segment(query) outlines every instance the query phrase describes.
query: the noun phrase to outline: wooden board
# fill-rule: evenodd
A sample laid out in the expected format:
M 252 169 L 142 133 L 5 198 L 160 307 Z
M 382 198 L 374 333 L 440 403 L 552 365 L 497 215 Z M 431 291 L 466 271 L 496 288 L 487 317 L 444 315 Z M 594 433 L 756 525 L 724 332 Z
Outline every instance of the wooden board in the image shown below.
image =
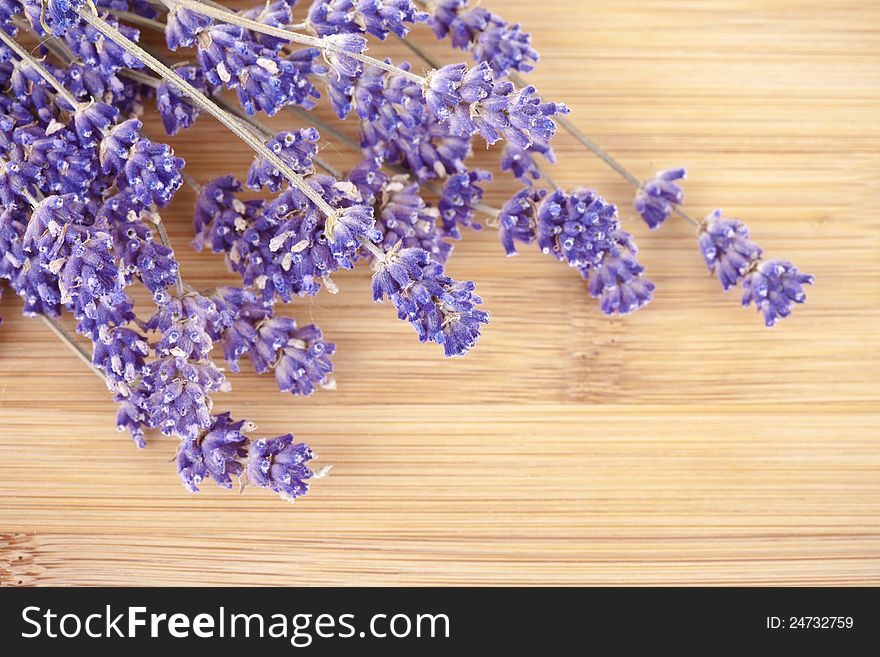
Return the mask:
M 175 442 L 157 437 L 141 452 L 113 430 L 114 406 L 102 384 L 38 321 L 21 318 L 19 300 L 7 291 L 0 309 L 0 582 L 11 584 L 451 584 L 880 584 L 880 355 L 877 337 L 880 294 L 880 6 L 870 2 L 720 1 L 618 2 L 487 0 L 484 5 L 528 27 L 543 58 L 532 79 L 546 97 L 568 102 L 575 122 L 641 175 L 680 164 L 689 168 L 688 208 L 699 217 L 718 207 L 747 221 L 769 257 L 787 257 L 818 278 L 806 306 L 772 332 L 706 274 L 689 225 L 675 219 L 654 234 L 632 218 L 630 188 L 563 134 L 553 175 L 563 186 L 591 185 L 619 204 L 659 292 L 651 308 L 626 319 L 606 319 L 574 273 L 528 247 L 520 258 L 505 259 L 492 230 L 468 234 L 452 256 L 451 274 L 476 280 L 493 319 L 479 347 L 465 359 L 444 360 L 438 347 L 421 345 L 388 306 L 371 304 L 366 270 L 338 276 L 341 294 L 297 302 L 287 310 L 300 321 L 317 321 L 337 346 L 338 390 L 300 399 L 278 394 L 272 379 L 247 372 L 233 377 L 234 392 L 217 397 L 217 407 L 254 420 L 265 435 L 293 431 L 336 468 L 293 507 L 257 490 L 241 496 L 210 488 L 194 497 L 180 488 L 172 462 Z M 233 171 L 243 176 L 251 156 L 206 117 L 194 130 L 172 142 L 198 180 Z M 189 250 L 193 194 L 184 190 L 164 214 L 188 281 L 199 287 L 232 280 L 219 257 Z M 353 162 L 352 153 L 328 140 L 322 155 L 342 167 Z M 516 187 L 502 176 L 487 195 L 498 206 Z M 432 41 L 423 27 L 417 38 L 448 62 L 461 57 Z M 393 42 L 373 50 L 400 59 L 405 52 Z M 477 161 L 493 168 L 497 154 L 479 153 Z M 300 126 L 286 114 L 275 125 Z M 160 130 L 153 116 L 147 126 L 158 139 Z

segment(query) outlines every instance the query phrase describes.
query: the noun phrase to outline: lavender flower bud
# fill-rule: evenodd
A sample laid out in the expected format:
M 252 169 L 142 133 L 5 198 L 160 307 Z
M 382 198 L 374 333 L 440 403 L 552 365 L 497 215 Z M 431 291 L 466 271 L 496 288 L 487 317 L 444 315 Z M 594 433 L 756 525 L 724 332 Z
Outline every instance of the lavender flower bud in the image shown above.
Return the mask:
M 174 85 L 164 80 L 159 86 L 156 92 L 157 108 L 167 134 L 174 135 L 180 131 L 191 127 L 202 112 L 194 103 L 190 102 L 186 96 Z M 192 66 L 182 66 L 175 69 L 176 73 L 203 93 L 209 93 L 207 82 L 198 67 Z
M 280 494 L 282 498 L 291 501 L 308 493 L 309 486 L 306 481 L 316 475 L 306 464 L 316 457 L 307 445 L 295 442 L 292 434 L 253 441 L 250 445 L 248 453 L 248 478 L 249 482 Z
M 750 240 L 748 228 L 738 219 L 723 219 L 721 210 L 717 210 L 706 217 L 701 225 L 698 237 L 699 246 L 710 272 L 717 275 L 724 291 L 736 286 L 745 275 L 752 263 L 761 258 L 762 250 Z
M 113 392 L 125 390 L 124 384 L 129 384 L 141 375 L 145 360 L 149 353 L 149 346 L 144 338 L 133 330 L 127 328 L 102 326 L 99 332 L 99 339 L 94 343 L 93 364 L 104 372 L 108 387 Z
M 462 355 L 475 345 L 481 333 L 481 324 L 488 324 L 489 317 L 487 313 L 476 308 L 483 300 L 473 292 L 475 286 L 472 281 L 458 282 L 445 275 L 442 264 L 433 262 L 425 250 L 413 248 L 400 249 L 399 245 L 386 253 L 384 259 L 377 263 L 373 281 L 373 299 L 380 302 L 386 295 L 398 311 L 398 318 L 408 320 L 415 329 L 421 342 L 432 341 L 443 345 L 446 357 Z
M 642 276 L 645 268 L 635 259 L 636 246 L 630 235 L 619 229 L 614 235 L 617 245 L 616 249 L 606 252 L 600 264 L 592 271 L 588 286 L 591 297 L 600 299 L 600 308 L 603 313 L 624 315 L 632 312 L 648 304 L 653 299 L 654 284 Z
M 184 439 L 179 446 L 177 457 L 177 463 L 179 475 L 184 485 L 192 493 L 199 492 L 198 486 L 210 477 L 220 486 L 229 490 L 232 486 L 231 476 L 240 476 L 245 470 L 241 459 L 247 456 L 249 442 L 244 432 L 251 428 L 249 423 L 243 420 L 233 422 L 229 413 L 212 416 L 212 421 L 203 436 L 193 439 Z
M 213 25 L 213 19 L 207 16 L 176 5 L 170 7 L 166 20 L 165 36 L 168 48 L 173 51 L 181 46 L 190 47 L 194 45 L 198 34 L 204 31 Z
M 483 189 L 475 183 L 492 180 L 492 173 L 482 170 L 474 170 L 457 174 L 450 177 L 444 186 L 439 202 L 439 208 L 441 217 L 446 234 L 457 239 L 461 236 L 458 226 L 466 226 L 478 230 L 482 227 L 473 221 L 476 213 L 476 206 L 481 203 L 483 196 Z
M 580 190 L 569 194 L 559 190 L 547 195 L 538 210 L 537 242 L 542 251 L 580 270 L 586 279 L 589 269 L 600 264 L 604 255 L 618 246 L 614 235 L 618 228 L 617 209 L 591 190 Z
M 800 273 L 790 261 L 774 260 L 760 263 L 746 275 L 743 281 L 743 290 L 742 305 L 747 306 L 753 303 L 762 314 L 767 327 L 773 327 L 778 320 L 789 316 L 794 304 L 804 303 L 806 296 L 803 285 L 813 285 L 814 279 L 812 275 Z
M 312 172 L 312 159 L 317 153 L 316 143 L 321 137 L 315 128 L 306 128 L 291 132 L 286 131 L 280 133 L 274 138 L 266 142 L 266 146 L 297 173 L 306 174 Z M 249 170 L 247 184 L 249 188 L 256 190 L 266 187 L 271 191 L 276 192 L 280 190 L 286 181 L 285 177 L 271 162 L 259 156 L 252 164 Z
M 680 205 L 684 199 L 684 191 L 674 181 L 686 178 L 686 169 L 680 168 L 658 172 L 654 177 L 646 181 L 637 191 L 633 203 L 634 208 L 642 217 L 652 230 L 658 228 L 670 215 L 676 205 Z
M 537 190 L 529 186 L 521 190 L 508 201 L 504 205 L 499 216 L 499 237 L 507 256 L 517 255 L 515 242 L 529 244 L 536 239 L 537 217 L 538 207 L 546 194 L 546 190 Z
M 142 138 L 131 148 L 124 170 L 124 174 L 135 196 L 146 205 L 155 204 L 163 207 L 168 204 L 176 191 L 182 184 L 181 170 L 185 164 L 183 159 L 175 156 L 172 149 L 166 144 L 155 143 Z

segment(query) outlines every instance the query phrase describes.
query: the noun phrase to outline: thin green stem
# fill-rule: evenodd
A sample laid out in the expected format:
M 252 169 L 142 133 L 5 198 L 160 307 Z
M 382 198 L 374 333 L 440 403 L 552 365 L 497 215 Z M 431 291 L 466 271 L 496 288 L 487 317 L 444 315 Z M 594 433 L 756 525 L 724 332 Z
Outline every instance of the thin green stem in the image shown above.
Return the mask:
M 0 29 L 0 39 L 14 52 L 25 62 L 28 64 L 62 96 L 72 109 L 76 109 L 81 104 L 70 91 L 34 57 L 11 37 L 4 30 Z
M 346 50 L 337 45 L 330 39 L 316 37 L 299 33 L 288 29 L 271 26 L 244 17 L 230 10 L 215 7 L 196 0 L 168 0 L 168 4 L 174 4 L 223 22 L 243 27 L 252 31 L 272 36 L 295 43 L 315 47 L 327 52 L 337 53 L 376 67 L 407 79 L 421 86 L 427 82 L 427 78 L 402 69 L 386 62 L 363 54 Z
M 304 193 L 315 205 L 319 210 L 329 218 L 335 215 L 333 208 L 298 174 L 278 156 L 265 146 L 261 140 L 249 128 L 220 108 L 200 91 L 169 67 L 128 39 L 117 30 L 89 10 L 81 8 L 77 10 L 81 17 L 107 38 L 112 40 L 127 52 L 141 60 L 151 69 L 177 88 L 200 108 L 213 116 L 255 151 L 274 165 L 292 185 Z

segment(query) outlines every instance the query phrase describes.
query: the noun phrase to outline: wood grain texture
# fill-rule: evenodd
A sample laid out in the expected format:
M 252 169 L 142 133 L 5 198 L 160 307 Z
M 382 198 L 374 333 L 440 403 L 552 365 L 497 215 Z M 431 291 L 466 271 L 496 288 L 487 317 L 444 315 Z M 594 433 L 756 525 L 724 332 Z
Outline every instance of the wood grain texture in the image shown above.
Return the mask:
M 553 175 L 561 185 L 591 185 L 619 204 L 659 292 L 651 308 L 623 320 L 603 317 L 574 273 L 527 248 L 520 258 L 505 259 L 492 231 L 468 234 L 452 256 L 451 274 L 475 279 L 494 318 L 480 345 L 466 359 L 444 360 L 437 348 L 421 345 L 389 307 L 370 303 L 368 271 L 339 275 L 340 294 L 296 303 L 288 311 L 300 321 L 316 321 L 339 346 L 335 364 L 340 389 L 303 400 L 280 395 L 271 379 L 246 372 L 233 378 L 234 392 L 217 397 L 218 407 L 255 420 L 265 435 L 293 431 L 336 468 L 293 507 L 257 490 L 240 496 L 209 488 L 196 497 L 184 492 L 175 477 L 172 440 L 157 438 L 142 452 L 113 430 L 114 406 L 102 384 L 39 322 L 21 318 L 19 301 L 7 292 L 0 309 L 0 583 L 27 584 L 880 584 L 880 354 L 877 337 L 880 314 L 880 6 L 872 2 L 721 1 L 618 2 L 485 0 L 492 9 L 532 31 L 543 60 L 531 78 L 545 96 L 569 103 L 574 121 L 640 175 L 679 164 L 689 168 L 688 207 L 699 217 L 717 207 L 746 221 L 769 257 L 787 257 L 818 278 L 807 305 L 772 332 L 705 273 L 690 226 L 675 219 L 654 234 L 631 218 L 631 189 L 563 134 Z M 173 143 L 197 179 L 245 170 L 251 156 L 207 117 Z M 164 214 L 187 280 L 199 287 L 232 280 L 218 257 L 189 250 L 193 194 L 184 190 Z M 353 162 L 352 153 L 328 141 L 322 155 L 342 167 Z M 487 197 L 498 206 L 516 187 L 501 176 Z M 417 38 L 449 62 L 459 58 L 419 29 Z M 405 53 L 394 43 L 373 49 L 400 59 Z M 497 153 L 480 153 L 476 160 L 493 169 Z M 152 114 L 147 128 L 161 134 Z M 276 125 L 300 125 L 288 116 Z

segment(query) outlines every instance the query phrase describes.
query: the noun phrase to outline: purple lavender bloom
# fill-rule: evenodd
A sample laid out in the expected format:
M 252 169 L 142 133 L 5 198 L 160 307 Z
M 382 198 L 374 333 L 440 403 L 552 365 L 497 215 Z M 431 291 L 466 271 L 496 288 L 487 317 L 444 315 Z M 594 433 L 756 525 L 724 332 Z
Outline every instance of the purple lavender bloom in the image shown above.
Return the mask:
M 425 123 L 428 119 L 420 87 L 411 81 L 400 75 L 388 75 L 386 71 L 376 66 L 365 66 L 364 71 L 356 81 L 354 94 L 355 110 L 361 119 L 375 123 L 387 140 L 394 140 L 400 128 L 412 128 L 417 125 Z M 403 61 L 398 67 L 408 72 L 411 66 Z M 392 63 L 386 58 L 385 63 Z
M 104 372 L 109 389 L 114 392 L 127 390 L 127 385 L 133 382 L 140 375 L 149 352 L 149 346 L 144 338 L 139 334 L 129 328 L 102 326 L 99 332 L 99 339 L 94 343 L 93 364 Z
M 114 293 L 102 295 L 86 303 L 76 315 L 80 320 L 76 331 L 88 337 L 94 342 L 99 339 L 101 327 L 118 326 L 123 326 L 134 320 L 133 303 L 123 289 Z
M 377 263 L 373 281 L 373 301 L 381 301 L 386 295 L 398 311 L 398 317 L 410 322 L 415 329 L 421 342 L 432 341 L 443 345 L 446 357 L 462 355 L 475 345 L 481 333 L 481 325 L 488 323 L 489 314 L 476 308 L 483 300 L 474 293 L 475 284 L 469 281 L 458 282 L 445 275 L 443 266 L 431 260 L 430 255 L 422 249 L 412 248 L 401 249 L 399 245 L 385 254 L 385 258 Z
M 309 8 L 307 17 L 309 26 L 321 37 L 336 34 L 355 34 L 362 31 L 361 26 L 357 23 L 353 0 L 314 0 Z
M 116 430 L 120 432 L 128 430 L 138 448 L 144 448 L 146 444 L 144 437 L 144 429 L 147 419 L 143 406 L 144 402 L 144 390 L 140 386 L 117 393 L 114 399 L 118 405 L 116 420 Z
M 330 68 L 327 74 L 327 81 L 329 98 L 331 105 L 340 119 L 345 119 L 353 107 L 353 98 L 356 86 L 356 82 L 363 72 L 363 64 L 356 59 L 336 50 L 329 50 L 324 53 Z M 366 49 L 366 41 L 363 37 L 353 34 L 333 34 L 323 37 L 341 51 L 362 54 Z
M 143 379 L 149 395 L 142 404 L 147 416 L 149 426 L 159 428 L 163 434 L 193 439 L 212 424 L 210 392 L 228 389 L 228 385 L 222 373 L 210 362 L 189 362 L 182 356 L 166 356 L 145 366 Z
M 375 242 L 381 241 L 382 235 L 375 227 L 373 208 L 365 205 L 356 205 L 348 207 L 336 209 L 333 215 L 326 219 L 324 231 L 331 252 L 339 266 L 350 269 L 364 240 Z
M 271 27 L 286 28 L 293 22 L 292 7 L 296 4 L 296 0 L 276 0 L 272 2 L 267 2 L 241 12 L 242 16 Z M 259 44 L 273 51 L 277 51 L 288 44 L 289 40 L 257 32 L 249 31 L 250 37 Z
M 142 124 L 139 120 L 129 119 L 106 130 L 100 143 L 100 157 L 102 165 L 102 171 L 106 174 L 115 174 L 123 172 L 130 157 L 131 150 L 141 140 L 140 131 Z
M 226 212 L 230 211 L 234 212 L 234 206 L 244 205 L 234 195 L 242 190 L 242 184 L 232 176 L 221 176 L 201 186 L 196 202 L 194 217 L 194 224 L 196 236 L 192 243 L 197 252 L 203 248 L 206 241 L 212 240 L 212 235 L 215 231 L 215 222 Z M 215 252 L 223 252 L 225 248 L 214 248 Z M 229 232 L 228 228 L 223 231 L 224 235 Z
M 475 170 L 457 174 L 450 177 L 444 186 L 439 202 L 439 209 L 444 229 L 447 235 L 457 239 L 461 236 L 458 226 L 466 226 L 477 230 L 482 229 L 480 225 L 474 222 L 474 217 L 476 213 L 476 206 L 481 203 L 484 191 L 477 183 L 492 180 L 492 173 L 482 170 Z
M 531 34 L 522 32 L 519 24 L 509 25 L 498 16 L 493 14 L 488 27 L 478 38 L 472 49 L 474 60 L 480 62 L 488 62 L 497 77 L 505 76 L 512 70 L 523 72 L 528 72 L 534 69 L 532 62 L 538 61 L 538 54 L 531 44 Z
M 181 46 L 190 47 L 194 45 L 198 34 L 206 30 L 213 25 L 213 19 L 204 15 L 176 5 L 171 5 L 166 20 L 165 36 L 168 48 L 173 51 Z
M 407 167 L 412 174 L 421 181 L 444 178 L 452 173 L 466 172 L 464 162 L 471 154 L 471 138 L 451 135 L 447 126 L 430 119 L 426 123 L 409 128 L 399 125 L 393 133 L 385 132 L 375 122 L 363 121 L 361 125 L 363 151 L 388 163 L 398 163 Z
M 86 66 L 105 76 L 110 76 L 124 68 L 136 69 L 144 66 L 140 59 L 130 54 L 115 42 L 106 38 L 92 26 L 86 23 L 82 23 L 69 28 L 64 35 L 65 40 L 72 53 L 78 57 Z M 104 22 L 117 29 L 127 40 L 138 43 L 140 35 L 138 30 L 127 25 L 120 25 L 114 15 L 110 14 L 103 17 Z
M 520 191 L 504 204 L 498 219 L 499 223 L 499 237 L 507 256 L 517 255 L 515 242 L 529 244 L 536 239 L 537 217 L 538 207 L 546 194 L 546 190 L 537 190 L 529 186 Z
M 107 130 L 116 123 L 119 113 L 118 109 L 105 103 L 98 102 L 82 104 L 73 114 L 73 122 L 76 132 L 84 146 L 94 146 L 101 142 L 102 137 Z M 138 125 L 138 131 L 140 126 L 137 121 Z
M 600 310 L 607 315 L 617 314 L 622 315 L 630 313 L 646 305 L 652 300 L 655 287 L 651 281 L 643 277 L 644 267 L 635 259 L 636 247 L 631 235 L 619 229 L 614 235 L 619 247 L 605 254 L 600 264 L 593 269 L 588 286 L 591 297 L 600 299 Z
M 11 36 L 17 35 L 17 28 L 13 22 L 13 18 L 21 13 L 21 7 L 17 0 L 0 0 L 0 28 L 5 32 Z
M 201 114 L 201 110 L 173 85 L 164 80 L 159 86 L 156 93 L 157 108 L 167 134 L 173 135 L 192 126 Z M 182 66 L 175 69 L 178 74 L 203 93 L 208 94 L 209 90 L 207 83 L 199 68 L 194 66 Z
M 521 148 L 508 141 L 504 146 L 500 165 L 501 171 L 511 171 L 515 177 L 527 184 L 531 184 L 530 179 L 539 180 L 541 176 L 538 166 L 534 159 L 535 154 L 541 154 L 549 163 L 555 163 L 556 159 L 553 151 L 549 144 L 536 141 L 527 148 Z
M 39 17 L 36 24 L 39 25 L 41 20 L 46 23 L 52 33 L 57 36 L 61 36 L 71 27 L 79 24 L 81 20 L 77 12 L 80 8 L 87 8 L 87 0 L 21 0 L 30 15 Z
M 386 252 L 399 243 L 404 247 L 417 247 L 429 252 L 436 262 L 445 263 L 452 249 L 452 245 L 445 241 L 437 225 L 440 214 L 437 208 L 429 207 L 421 197 L 419 185 L 408 181 L 408 176 L 396 176 L 386 183 L 382 190 L 381 205 L 376 223 L 376 227 L 382 235 L 381 245 Z
M 321 137 L 315 128 L 305 128 L 292 132 L 285 131 L 278 134 L 272 139 L 266 142 L 266 146 L 297 173 L 305 174 L 312 172 L 312 159 L 317 153 L 316 143 Z M 248 175 L 247 186 L 252 189 L 259 190 L 265 187 L 274 192 L 279 191 L 287 180 L 271 161 L 259 156 L 251 165 Z
M 139 203 L 129 192 L 122 192 L 107 200 L 97 216 L 115 218 L 110 227 L 114 242 L 114 248 L 125 268 L 125 273 L 129 280 L 136 275 L 153 296 L 155 302 L 161 304 L 168 300 L 165 289 L 176 281 L 179 268 L 172 249 L 156 242 L 153 231 L 143 220 L 144 216 L 150 217 L 155 223 L 162 219 L 153 214 Z
M 410 28 L 406 25 L 427 21 L 429 15 L 425 12 L 420 12 L 412 0 L 356 0 L 356 7 L 358 14 L 358 18 L 362 23 L 366 32 L 375 36 L 381 40 L 385 39 L 389 33 L 393 33 L 399 37 L 407 36 Z
M 275 366 L 276 380 L 281 391 L 290 392 L 295 395 L 310 396 L 317 386 L 328 389 L 335 389 L 335 382 L 331 375 L 333 367 L 329 357 L 335 352 L 335 344 L 324 341 L 322 331 L 316 325 L 307 325 L 293 331 L 286 345 L 281 346 Z
M 217 341 L 223 341 L 225 359 L 232 372 L 239 373 L 238 358 L 251 351 L 259 338 L 258 327 L 273 316 L 273 307 L 259 302 L 253 293 L 242 288 L 226 287 L 217 290 L 213 298 L 222 313 L 226 313 L 229 317 L 221 324 L 226 326 L 222 333 L 213 337 Z
M 163 208 L 168 204 L 176 191 L 183 184 L 180 172 L 184 165 L 184 159 L 175 156 L 170 146 L 153 142 L 142 138 L 134 144 L 129 153 L 124 170 L 124 174 L 135 196 L 146 205 L 156 204 Z
M 766 327 L 772 327 L 777 323 L 778 319 L 788 317 L 794 304 L 804 303 L 806 296 L 803 285 L 813 285 L 814 277 L 808 274 L 803 274 L 789 261 L 774 260 L 761 263 L 747 273 L 743 281 L 743 290 L 742 305 L 747 306 L 753 303 L 763 315 Z
M 269 439 L 261 439 L 251 442 L 248 454 L 248 478 L 249 482 L 280 494 L 282 498 L 291 501 L 306 494 L 309 488 L 307 480 L 317 475 L 306 464 L 316 457 L 311 449 L 303 443 L 295 443 L 292 433 Z
M 530 34 L 522 33 L 519 25 L 509 25 L 498 16 L 481 7 L 467 8 L 467 0 L 440 0 L 433 5 L 434 12 L 428 22 L 439 40 L 450 35 L 452 47 L 465 50 L 472 48 L 474 59 L 479 62 L 488 62 L 498 77 L 506 76 L 511 68 L 525 73 L 533 69 L 532 62 L 537 61 L 539 55 L 531 46 Z
M 44 173 L 43 193 L 51 194 L 86 194 L 98 172 L 95 149 L 82 147 L 78 138 L 73 132 L 65 128 L 46 136 L 44 130 L 39 130 L 45 135 L 39 137 L 29 144 L 29 163 L 40 167 Z
M 37 191 L 44 183 L 44 175 L 40 167 L 16 158 L 12 161 L 3 162 L 0 166 L 0 203 L 5 206 L 12 205 L 37 196 Z
M 561 114 L 568 114 L 570 110 L 562 103 L 545 103 L 536 93 L 536 89 L 530 85 L 518 90 L 508 81 L 495 83 L 492 95 L 478 104 L 479 112 L 475 122 L 480 134 L 490 143 L 497 141 L 502 137 L 524 150 L 536 143 L 547 144 L 554 136 L 557 127 L 552 117 Z
M 637 191 L 633 203 L 634 208 L 642 217 L 652 230 L 658 228 L 670 215 L 676 205 L 680 205 L 684 199 L 683 189 L 674 181 L 686 178 L 686 172 L 684 168 L 658 172 L 653 178 L 646 181 Z
M 329 358 L 335 351 L 335 344 L 324 342 L 322 332 L 313 324 L 298 329 L 296 323 L 292 318 L 277 317 L 263 321 L 258 329 L 258 336 L 249 355 L 256 372 L 261 373 L 274 369 L 277 382 L 281 391 L 306 396 L 311 395 L 317 386 L 334 389 L 335 383 L 332 378 L 332 364 Z
M 189 294 L 181 298 L 173 298 L 160 308 L 147 324 L 148 329 L 159 329 L 163 334 L 156 347 L 156 354 L 182 356 L 191 360 L 199 360 L 207 356 L 213 347 L 213 342 L 209 332 L 220 319 L 216 305 L 209 298 L 196 294 Z
M 104 76 L 89 68 L 77 63 L 71 63 L 64 73 L 62 78 L 66 88 L 76 97 L 86 102 L 91 99 L 103 102 L 112 102 L 120 100 L 125 94 L 126 86 L 117 75 Z
M 718 276 L 724 290 L 736 286 L 745 275 L 752 263 L 761 257 L 763 250 L 750 240 L 748 228 L 738 219 L 723 219 L 721 210 L 715 210 L 702 222 L 698 238 L 699 246 L 710 272 Z
M 610 204 L 591 190 L 579 190 L 570 194 L 557 190 L 547 195 L 538 210 L 537 242 L 542 251 L 580 270 L 586 279 L 589 269 L 600 264 L 605 254 L 618 248 L 615 233 L 619 227 L 616 205 Z
M 182 440 L 177 455 L 178 473 L 185 487 L 191 492 L 195 493 L 199 491 L 198 486 L 209 477 L 222 487 L 228 489 L 232 487 L 231 475 L 238 476 L 245 472 L 242 460 L 248 453 L 248 440 L 244 433 L 251 427 L 249 422 L 242 420 L 233 422 L 229 413 L 212 416 L 212 422 L 202 437 Z
M 510 81 L 495 82 L 491 69 L 485 61 L 468 70 L 465 64 L 448 65 L 430 74 L 426 82 L 425 99 L 428 106 L 440 121 L 448 123 L 450 130 L 453 134 L 468 136 L 478 132 L 490 145 L 503 137 L 523 150 L 536 142 L 544 144 L 550 141 L 555 133 L 556 127 L 553 117 L 559 114 L 568 114 L 568 108 L 560 103 L 545 103 L 536 94 L 536 89 L 529 85 L 517 91 Z

